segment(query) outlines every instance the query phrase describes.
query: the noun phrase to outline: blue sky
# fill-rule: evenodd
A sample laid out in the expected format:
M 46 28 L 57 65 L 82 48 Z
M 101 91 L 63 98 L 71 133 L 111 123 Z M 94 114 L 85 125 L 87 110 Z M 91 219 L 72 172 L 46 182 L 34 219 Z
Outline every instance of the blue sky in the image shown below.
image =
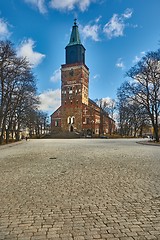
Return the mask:
M 50 113 L 54 111 L 60 104 L 60 70 L 61 64 L 65 64 L 65 47 L 68 43 L 74 18 L 77 18 L 82 43 L 86 49 L 86 65 L 90 68 L 89 93 L 90 99 L 103 98 L 116 98 L 117 89 L 125 79 L 124 76 L 126 71 L 132 66 L 148 51 L 153 51 L 159 48 L 160 40 L 160 0 L 65 0 L 0 0 L 0 40 L 8 39 L 14 43 L 18 56 L 26 56 L 30 62 L 37 80 L 38 91 L 42 102 L 41 109 Z

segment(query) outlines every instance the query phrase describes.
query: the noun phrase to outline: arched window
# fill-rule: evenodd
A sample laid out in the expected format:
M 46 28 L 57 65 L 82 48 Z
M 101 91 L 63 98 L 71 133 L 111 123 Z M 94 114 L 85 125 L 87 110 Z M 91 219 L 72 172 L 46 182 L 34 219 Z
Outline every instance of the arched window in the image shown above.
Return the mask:
M 71 124 L 71 117 L 69 116 L 67 120 L 68 124 Z
M 72 116 L 71 121 L 72 125 L 73 124 L 75 123 L 75 118 L 76 117 Z
M 55 127 L 58 127 L 58 120 L 55 120 Z
M 72 87 L 69 87 L 69 94 L 72 94 L 73 92 L 73 91 Z

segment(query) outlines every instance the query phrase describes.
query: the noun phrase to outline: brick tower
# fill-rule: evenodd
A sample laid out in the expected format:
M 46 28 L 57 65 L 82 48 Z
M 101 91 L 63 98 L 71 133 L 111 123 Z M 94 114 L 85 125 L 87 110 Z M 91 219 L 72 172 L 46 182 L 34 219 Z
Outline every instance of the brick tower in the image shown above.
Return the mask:
M 79 34 L 78 27 L 76 23 L 76 18 L 72 29 L 71 35 L 69 43 L 65 48 L 66 54 L 66 63 L 61 66 L 61 126 L 64 131 L 82 131 L 82 113 L 84 106 L 88 106 L 88 94 L 89 74 L 89 70 L 85 63 L 85 49 L 81 42 Z

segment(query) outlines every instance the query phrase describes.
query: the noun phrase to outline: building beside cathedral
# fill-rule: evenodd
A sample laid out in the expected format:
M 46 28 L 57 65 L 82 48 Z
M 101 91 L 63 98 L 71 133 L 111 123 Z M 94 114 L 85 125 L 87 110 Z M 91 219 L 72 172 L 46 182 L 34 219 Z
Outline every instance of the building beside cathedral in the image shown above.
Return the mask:
M 61 105 L 51 116 L 51 129 L 52 133 L 61 131 L 66 132 L 74 132 L 86 135 L 103 135 L 108 133 L 111 134 L 115 129 L 115 121 L 109 117 L 108 113 L 98 106 L 95 102 L 90 99 L 88 95 L 89 81 L 89 69 L 85 63 L 85 49 L 81 42 L 79 34 L 78 27 L 75 21 L 73 26 L 69 43 L 65 48 L 66 54 L 65 64 L 61 65 Z

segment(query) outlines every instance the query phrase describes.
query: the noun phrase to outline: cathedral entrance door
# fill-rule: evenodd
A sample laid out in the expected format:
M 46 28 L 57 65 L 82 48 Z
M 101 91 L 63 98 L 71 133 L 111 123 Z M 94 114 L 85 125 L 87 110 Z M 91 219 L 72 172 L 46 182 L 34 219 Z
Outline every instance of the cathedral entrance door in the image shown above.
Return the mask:
M 70 131 L 71 132 L 73 132 L 73 126 L 71 124 Z

